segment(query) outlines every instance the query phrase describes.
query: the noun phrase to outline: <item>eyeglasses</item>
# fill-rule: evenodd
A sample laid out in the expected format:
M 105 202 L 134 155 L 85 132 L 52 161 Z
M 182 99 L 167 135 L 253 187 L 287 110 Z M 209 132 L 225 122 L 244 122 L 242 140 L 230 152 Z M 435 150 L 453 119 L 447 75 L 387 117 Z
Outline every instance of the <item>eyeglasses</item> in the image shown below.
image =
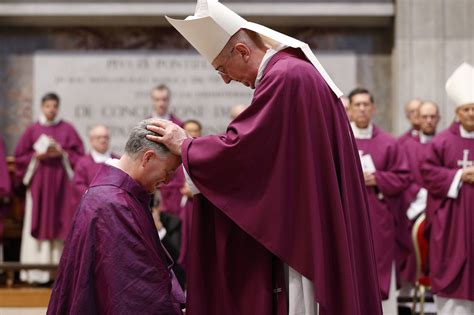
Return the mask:
M 218 73 L 218 74 L 222 76 L 226 76 L 228 75 L 225 71 L 224 69 L 227 64 L 232 57 L 233 56 L 234 48 L 232 48 L 232 49 L 229 54 L 229 55 L 223 65 L 220 66 L 215 69 Z

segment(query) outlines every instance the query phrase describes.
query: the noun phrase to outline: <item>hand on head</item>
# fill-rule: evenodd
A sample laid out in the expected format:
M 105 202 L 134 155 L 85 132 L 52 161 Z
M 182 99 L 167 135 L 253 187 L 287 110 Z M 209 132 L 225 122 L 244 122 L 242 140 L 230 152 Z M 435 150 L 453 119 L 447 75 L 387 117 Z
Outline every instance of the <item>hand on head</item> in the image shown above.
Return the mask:
M 177 125 L 169 121 L 161 120 L 157 119 L 149 125 L 147 125 L 147 129 L 157 134 L 156 136 L 150 135 L 145 136 L 151 141 L 163 144 L 175 155 L 181 156 L 181 146 L 185 139 L 192 137 L 187 134 L 184 130 Z

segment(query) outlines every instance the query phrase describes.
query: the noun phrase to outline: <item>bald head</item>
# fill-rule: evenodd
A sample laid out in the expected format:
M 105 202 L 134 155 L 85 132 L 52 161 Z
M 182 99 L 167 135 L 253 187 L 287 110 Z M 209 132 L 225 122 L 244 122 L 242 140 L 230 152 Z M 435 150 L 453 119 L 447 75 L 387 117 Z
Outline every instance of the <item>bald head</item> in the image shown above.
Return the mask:
M 420 128 L 419 115 L 418 111 L 419 107 L 422 103 L 421 99 L 416 98 L 407 102 L 405 106 L 405 111 L 406 117 L 410 123 L 412 128 L 416 130 L 419 130 Z
M 247 107 L 247 105 L 239 104 L 234 106 L 233 106 L 230 111 L 230 118 L 233 120 L 243 112 Z
M 440 119 L 439 111 L 439 107 L 435 102 L 429 101 L 425 101 L 419 106 L 418 110 L 419 114 L 420 130 L 426 135 L 433 135 L 436 133 L 436 129 Z
M 90 144 L 92 149 L 102 154 L 106 153 L 109 149 L 110 137 L 109 133 L 109 129 L 106 126 L 102 125 L 97 125 L 95 126 L 89 130 L 89 138 Z

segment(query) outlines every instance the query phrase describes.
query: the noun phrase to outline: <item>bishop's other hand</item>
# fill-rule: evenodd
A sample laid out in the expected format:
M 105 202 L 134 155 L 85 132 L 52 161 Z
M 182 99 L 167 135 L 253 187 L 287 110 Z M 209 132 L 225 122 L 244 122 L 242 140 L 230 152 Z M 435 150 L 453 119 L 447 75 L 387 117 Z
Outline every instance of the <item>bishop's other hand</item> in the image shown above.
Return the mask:
M 172 153 L 176 155 L 181 156 L 181 146 L 185 139 L 191 138 L 184 130 L 177 125 L 169 121 L 158 119 L 153 121 L 148 125 L 147 124 L 147 129 L 157 134 L 158 135 L 146 135 L 147 139 L 159 143 L 164 144 Z

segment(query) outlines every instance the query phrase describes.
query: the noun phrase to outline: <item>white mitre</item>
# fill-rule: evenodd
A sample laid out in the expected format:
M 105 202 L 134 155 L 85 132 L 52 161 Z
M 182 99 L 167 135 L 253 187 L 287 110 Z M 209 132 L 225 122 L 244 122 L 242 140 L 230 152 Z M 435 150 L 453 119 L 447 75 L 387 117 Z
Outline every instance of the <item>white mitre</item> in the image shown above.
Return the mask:
M 246 20 L 216 0 L 198 0 L 194 15 L 182 20 L 173 19 L 165 16 L 169 23 L 174 26 L 183 37 L 205 58 L 211 63 L 219 54 L 232 36 L 241 29 L 247 29 L 260 34 L 266 44 L 270 47 L 274 48 L 282 45 L 301 49 L 308 59 L 319 72 L 333 91 L 339 98 L 343 94 L 334 83 L 317 59 L 307 44 L 296 39 L 283 34 L 266 27 Z
M 474 103 L 474 67 L 468 63 L 464 63 L 459 66 L 449 78 L 446 83 L 446 91 L 450 99 L 453 101 L 456 108 L 465 105 Z

